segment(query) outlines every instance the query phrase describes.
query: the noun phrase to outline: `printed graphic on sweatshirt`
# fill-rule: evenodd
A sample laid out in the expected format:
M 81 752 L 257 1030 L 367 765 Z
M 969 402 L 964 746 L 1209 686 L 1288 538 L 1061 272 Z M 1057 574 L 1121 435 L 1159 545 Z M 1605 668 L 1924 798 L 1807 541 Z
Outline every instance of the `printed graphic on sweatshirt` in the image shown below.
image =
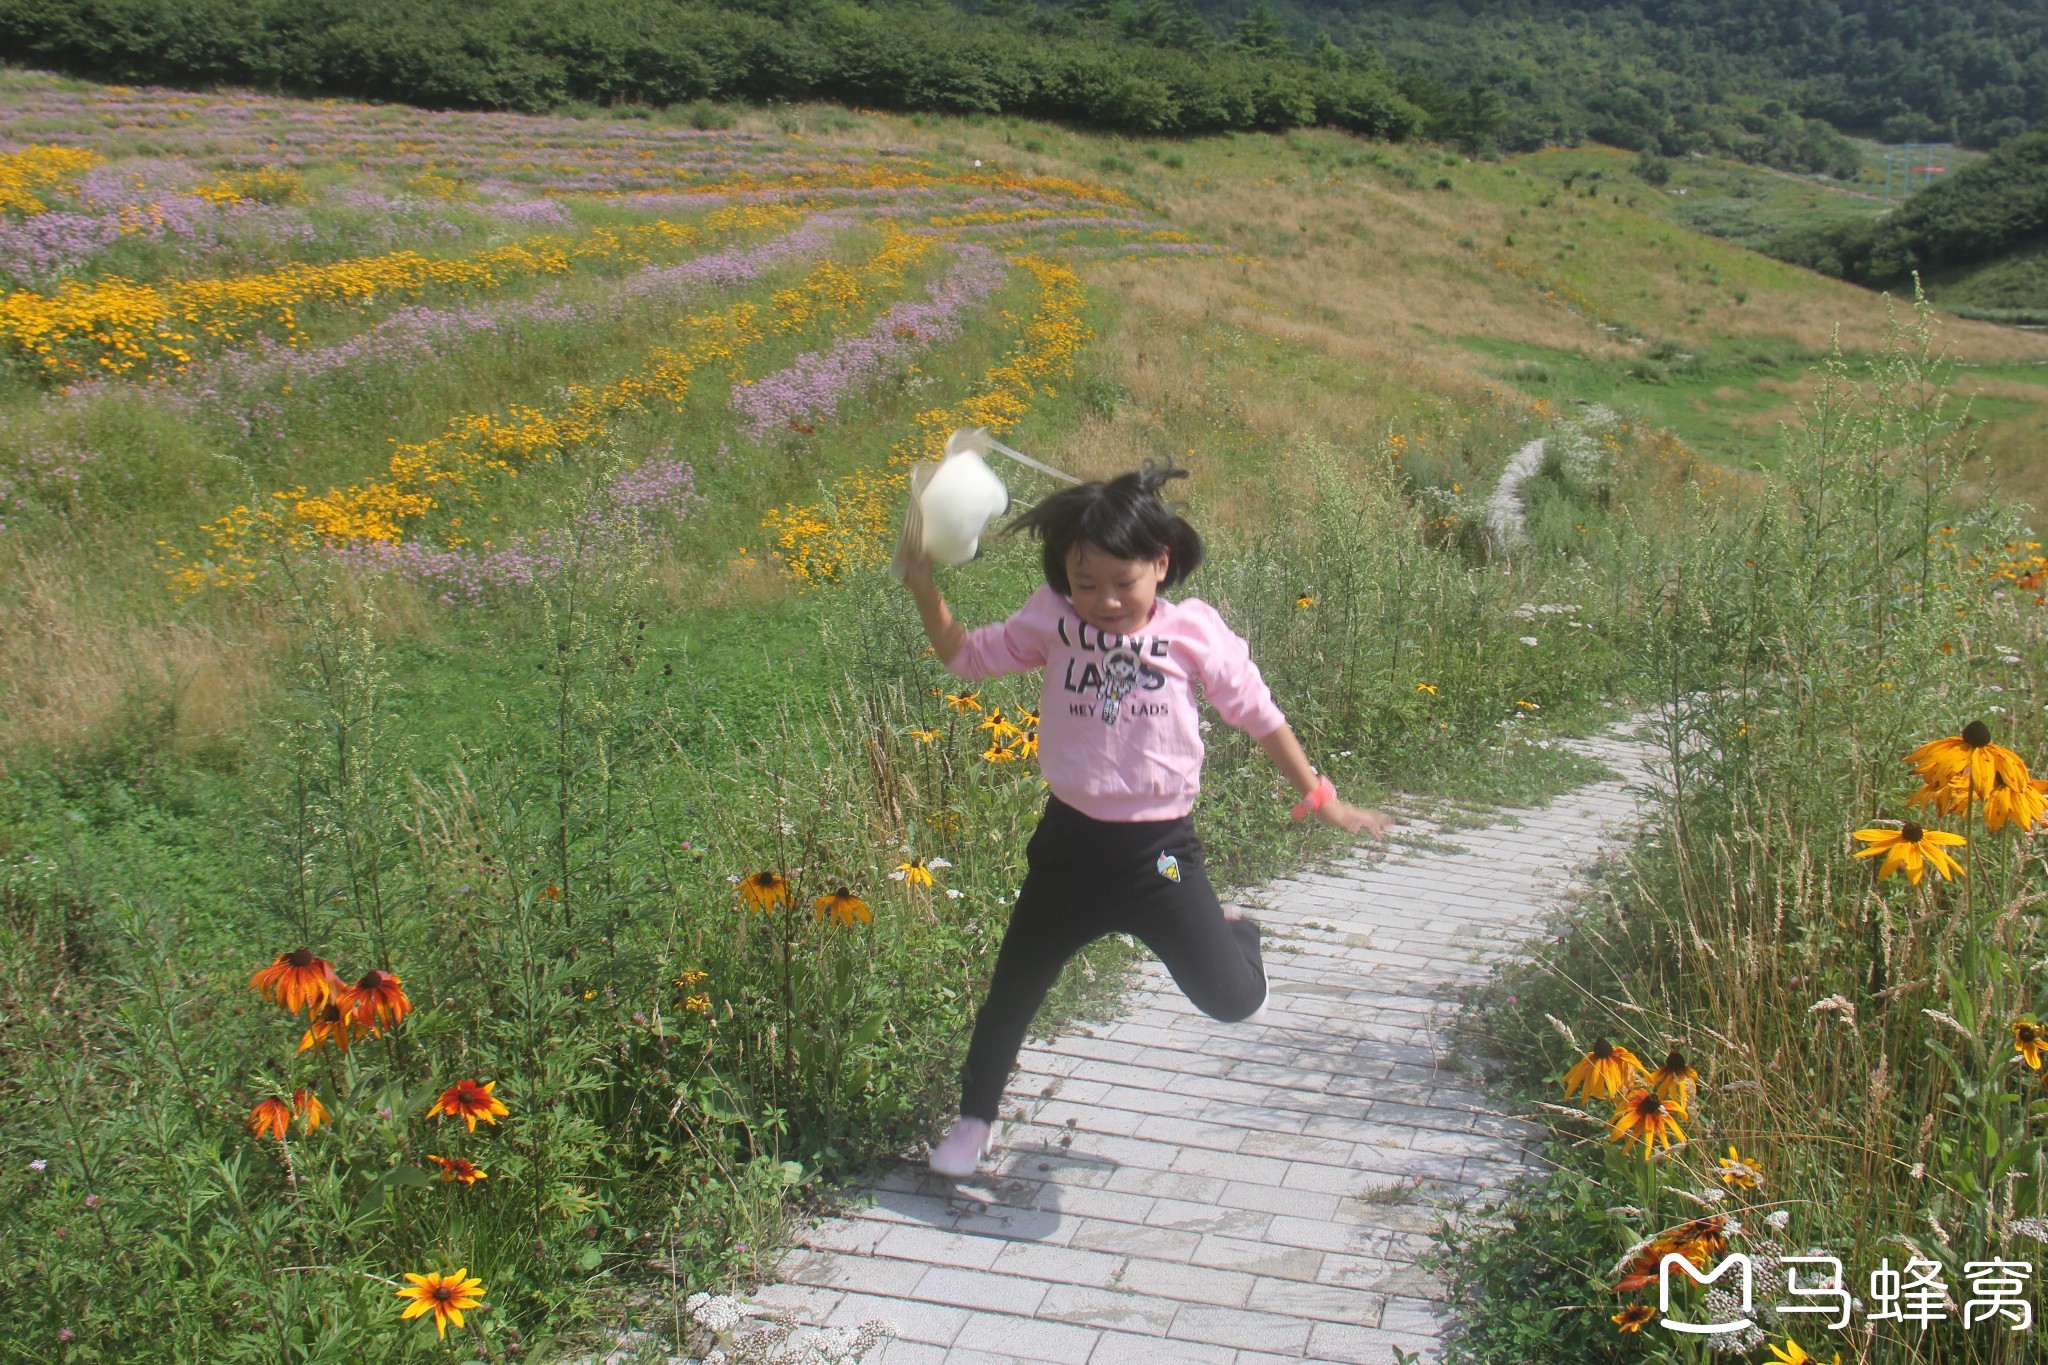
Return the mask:
M 1146 660 L 1166 658 L 1171 642 L 1163 637 L 1123 636 L 1101 632 L 1082 622 L 1071 636 L 1064 618 L 1056 625 L 1061 642 L 1080 652 L 1067 661 L 1062 687 L 1070 696 L 1093 696 L 1094 702 L 1070 701 L 1069 712 L 1076 715 L 1098 714 L 1104 724 L 1112 725 L 1122 716 L 1165 716 L 1171 712 L 1165 701 L 1140 701 L 1127 707 L 1126 700 L 1134 693 L 1154 692 L 1166 687 L 1166 675 Z M 1100 654 L 1100 662 L 1087 658 L 1087 654 Z
M 1170 853 L 1162 852 L 1158 858 L 1156 867 L 1159 874 L 1171 881 L 1178 883 L 1180 879 L 1180 872 L 1176 856 Z

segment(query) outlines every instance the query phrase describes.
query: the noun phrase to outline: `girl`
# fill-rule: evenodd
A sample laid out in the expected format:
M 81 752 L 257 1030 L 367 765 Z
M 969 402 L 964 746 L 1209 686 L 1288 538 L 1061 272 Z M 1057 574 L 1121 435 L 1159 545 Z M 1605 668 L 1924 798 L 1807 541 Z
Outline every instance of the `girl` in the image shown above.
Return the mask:
M 1204 874 L 1201 848 L 1190 823 L 1204 749 L 1198 726 L 1195 685 L 1226 722 L 1251 734 L 1303 798 L 1292 812 L 1383 838 L 1392 818 L 1345 804 L 1310 764 L 1239 638 L 1202 600 L 1165 601 L 1155 594 L 1186 579 L 1203 559 L 1201 538 L 1159 495 L 1164 482 L 1186 470 L 1143 470 L 1062 490 L 1012 521 L 1042 538 L 1045 582 L 1009 620 L 968 631 L 955 621 L 935 587 L 929 558 L 913 557 L 904 576 L 935 652 L 952 674 L 969 680 L 1043 668 L 1039 762 L 1051 795 L 1027 850 L 1027 869 L 963 1067 L 960 1118 L 929 1158 L 933 1172 L 951 1178 L 971 1177 L 987 1148 L 1001 1093 L 1033 1016 L 1068 959 L 1106 933 L 1130 933 L 1156 953 L 1193 1004 L 1225 1022 L 1262 1018 L 1269 996 L 1255 921 L 1224 910 Z

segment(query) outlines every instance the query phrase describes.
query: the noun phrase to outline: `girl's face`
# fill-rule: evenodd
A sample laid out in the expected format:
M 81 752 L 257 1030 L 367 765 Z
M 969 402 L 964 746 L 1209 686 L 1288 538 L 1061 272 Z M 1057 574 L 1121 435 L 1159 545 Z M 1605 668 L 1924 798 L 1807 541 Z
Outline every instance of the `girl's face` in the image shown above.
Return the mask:
M 1091 543 L 1083 542 L 1067 551 L 1066 566 L 1072 603 L 1081 620 L 1105 633 L 1125 635 L 1137 632 L 1149 621 L 1158 589 L 1168 574 L 1171 553 L 1163 550 L 1155 560 L 1115 559 Z

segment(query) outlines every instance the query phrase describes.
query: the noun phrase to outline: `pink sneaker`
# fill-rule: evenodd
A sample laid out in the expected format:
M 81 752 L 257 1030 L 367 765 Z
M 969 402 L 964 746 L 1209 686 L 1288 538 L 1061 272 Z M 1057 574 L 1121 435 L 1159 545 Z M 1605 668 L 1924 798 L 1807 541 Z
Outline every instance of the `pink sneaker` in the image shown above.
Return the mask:
M 932 1149 L 929 1160 L 929 1168 L 934 1174 L 953 1179 L 971 1178 L 976 1173 L 979 1162 L 989 1148 L 992 1128 L 988 1121 L 962 1115 L 944 1140 Z

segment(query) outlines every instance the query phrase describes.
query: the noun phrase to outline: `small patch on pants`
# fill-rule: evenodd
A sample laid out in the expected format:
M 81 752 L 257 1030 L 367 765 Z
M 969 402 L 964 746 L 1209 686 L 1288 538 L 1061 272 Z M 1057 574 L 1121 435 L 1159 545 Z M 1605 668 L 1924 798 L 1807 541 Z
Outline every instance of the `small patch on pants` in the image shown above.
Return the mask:
M 1170 853 L 1161 853 L 1157 861 L 1156 867 L 1159 874 L 1171 881 L 1178 883 L 1180 879 L 1180 871 L 1176 857 Z

